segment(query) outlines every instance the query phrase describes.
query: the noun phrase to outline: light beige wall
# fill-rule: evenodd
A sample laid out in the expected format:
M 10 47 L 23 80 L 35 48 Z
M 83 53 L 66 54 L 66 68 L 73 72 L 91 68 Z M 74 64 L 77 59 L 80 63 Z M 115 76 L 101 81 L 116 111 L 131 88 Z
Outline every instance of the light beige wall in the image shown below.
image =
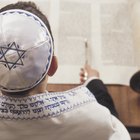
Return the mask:
M 140 0 L 130 0 L 130 10 L 132 21 L 133 34 L 134 44 L 134 48 L 136 53 L 135 56 L 137 57 L 135 57 L 138 64 L 140 64 L 140 58 L 139 60 L 140 56 Z

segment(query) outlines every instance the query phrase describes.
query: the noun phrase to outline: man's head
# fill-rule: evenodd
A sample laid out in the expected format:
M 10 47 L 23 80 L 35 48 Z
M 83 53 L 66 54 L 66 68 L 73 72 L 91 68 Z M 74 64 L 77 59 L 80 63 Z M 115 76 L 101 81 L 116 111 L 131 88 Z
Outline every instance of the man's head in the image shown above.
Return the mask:
M 20 2 L 22 1 L 12 4 L 7 5 L 4 7 L 0 9 L 0 13 L 1 12 L 12 9 L 20 9 L 25 10 L 34 14 L 37 16 L 44 22 L 48 29 L 50 33 L 52 38 L 53 38 L 50 25 L 48 19 L 47 18 L 40 10 L 36 5 L 35 3 L 28 1 L 30 2 Z
M 0 84 L 1 90 L 8 92 L 19 92 L 28 90 L 38 85 L 47 74 L 51 76 L 54 74 L 57 68 L 56 64 L 56 60 L 53 54 L 54 52 L 52 35 L 49 23 L 45 15 L 43 15 L 33 2 L 19 2 L 17 3 L 8 5 L 4 7 L 0 10 Z

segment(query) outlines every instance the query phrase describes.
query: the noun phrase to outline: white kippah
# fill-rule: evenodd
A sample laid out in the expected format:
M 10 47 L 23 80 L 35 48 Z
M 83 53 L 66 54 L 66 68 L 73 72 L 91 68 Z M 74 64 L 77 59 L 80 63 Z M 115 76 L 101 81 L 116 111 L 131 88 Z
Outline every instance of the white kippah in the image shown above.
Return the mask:
M 30 89 L 38 84 L 44 77 L 47 73 L 50 66 L 51 61 L 53 53 L 53 44 L 51 36 L 46 26 L 40 18 L 39 19 L 36 15 L 24 10 L 15 9 L 11 10 L 8 10 L 0 13 L 0 86 L 1 90 L 9 92 L 17 92 L 26 90 Z

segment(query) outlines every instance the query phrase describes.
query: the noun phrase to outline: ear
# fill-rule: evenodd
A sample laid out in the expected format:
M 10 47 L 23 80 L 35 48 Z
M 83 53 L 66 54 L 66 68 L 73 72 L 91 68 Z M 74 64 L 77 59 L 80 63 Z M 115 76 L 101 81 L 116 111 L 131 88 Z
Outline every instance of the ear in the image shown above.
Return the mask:
M 48 74 L 49 76 L 53 76 L 55 73 L 58 67 L 57 57 L 55 56 L 53 56 L 52 59 L 50 67 L 48 71 Z

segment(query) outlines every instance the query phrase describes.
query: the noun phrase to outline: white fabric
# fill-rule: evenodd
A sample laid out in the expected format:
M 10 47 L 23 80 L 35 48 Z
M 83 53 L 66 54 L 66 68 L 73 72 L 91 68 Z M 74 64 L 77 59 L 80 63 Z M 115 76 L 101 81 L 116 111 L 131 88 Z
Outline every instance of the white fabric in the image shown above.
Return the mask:
M 22 10 L 16 9 L 12 9 L 14 10 L 8 10 L 0 13 L 0 84 L 1 90 L 7 91 L 10 92 L 14 92 L 23 91 L 31 88 L 38 84 L 41 81 L 48 71 L 51 61 L 53 53 L 53 46 L 52 39 L 48 30 L 46 26 L 40 18 L 39 18 L 35 15 L 29 12 Z
M 95 98 L 86 87 L 81 86 L 71 90 L 65 92 L 51 93 L 45 93 L 37 95 L 24 98 L 12 98 L 4 96 L 0 96 L 0 139 L 3 140 L 63 140 L 130 140 L 129 134 L 123 125 L 118 119 L 111 115 L 108 109 L 102 106 L 97 102 Z

